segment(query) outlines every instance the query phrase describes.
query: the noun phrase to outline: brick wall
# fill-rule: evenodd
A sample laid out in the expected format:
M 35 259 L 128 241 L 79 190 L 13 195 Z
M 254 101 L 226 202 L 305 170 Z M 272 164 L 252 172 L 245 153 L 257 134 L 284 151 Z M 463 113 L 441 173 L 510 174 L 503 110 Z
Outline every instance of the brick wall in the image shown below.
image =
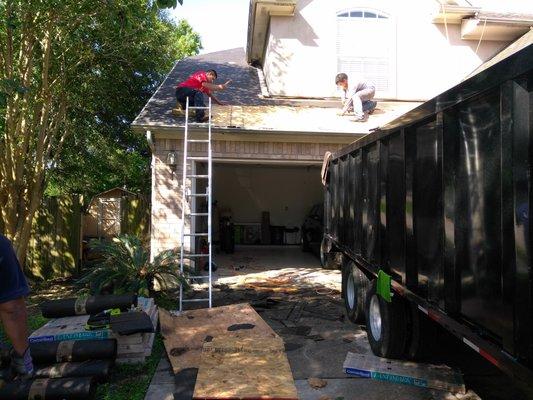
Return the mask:
M 153 257 L 162 250 L 179 247 L 181 237 L 181 233 L 179 229 L 181 217 L 182 176 L 183 154 L 183 140 L 179 139 L 156 139 L 152 163 L 153 167 L 152 176 L 151 248 Z M 313 162 L 322 161 L 324 153 L 328 151 L 333 151 L 343 146 L 342 144 L 312 143 L 254 142 L 244 141 L 214 140 L 213 145 L 213 159 L 269 160 L 308 161 Z M 189 156 L 204 156 L 208 145 L 201 143 L 189 143 Z M 174 152 L 176 156 L 176 171 L 173 173 L 167 162 L 169 152 Z M 186 233 L 190 232 L 190 221 L 186 220 L 185 229 Z M 190 246 L 187 241 L 184 247 L 189 250 Z M 191 188 L 191 182 L 187 182 L 187 187 Z

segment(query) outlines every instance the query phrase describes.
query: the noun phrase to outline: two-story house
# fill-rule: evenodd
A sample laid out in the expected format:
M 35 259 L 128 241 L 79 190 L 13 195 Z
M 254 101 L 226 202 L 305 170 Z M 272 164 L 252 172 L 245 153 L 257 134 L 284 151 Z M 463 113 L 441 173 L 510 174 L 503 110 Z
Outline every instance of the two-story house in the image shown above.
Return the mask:
M 350 143 L 366 134 L 373 128 L 383 125 L 447 88 L 451 87 L 531 28 L 533 16 L 487 10 L 472 1 L 408 0 L 404 1 L 366 0 L 250 0 L 247 49 L 235 49 L 192 57 L 178 61 L 133 123 L 134 130 L 146 135 L 152 150 L 152 217 L 151 244 L 152 256 L 162 250 L 179 246 L 180 236 L 182 168 L 184 118 L 173 115 L 175 85 L 196 70 L 216 69 L 221 82 L 232 78 L 232 85 L 217 96 L 228 105 L 213 107 L 213 198 L 221 215 L 230 215 L 237 228 L 239 243 L 282 243 L 277 239 L 257 239 L 266 214 L 272 227 L 300 227 L 309 208 L 322 201 L 323 193 L 320 178 L 320 166 L 325 153 Z M 378 109 L 367 121 L 361 124 L 336 114 L 339 106 L 334 79 L 338 72 L 361 76 L 374 82 L 377 88 Z M 205 143 L 192 143 L 191 155 L 204 155 Z M 194 232 L 201 228 L 186 220 L 185 229 Z M 198 133 L 206 127 L 189 125 L 190 134 Z M 203 171 L 206 165 L 200 161 L 192 166 L 195 171 Z M 190 206 L 197 211 L 204 206 L 193 199 Z

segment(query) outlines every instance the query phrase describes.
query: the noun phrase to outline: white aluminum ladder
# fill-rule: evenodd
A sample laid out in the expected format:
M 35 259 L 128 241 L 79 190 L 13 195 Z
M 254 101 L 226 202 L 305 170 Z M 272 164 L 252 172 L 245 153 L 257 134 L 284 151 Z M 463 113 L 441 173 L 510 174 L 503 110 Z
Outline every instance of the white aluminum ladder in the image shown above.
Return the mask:
M 188 299 L 184 298 L 183 284 L 180 284 L 179 303 L 179 312 L 183 312 L 183 305 L 187 302 L 208 302 L 208 308 L 212 307 L 212 230 L 211 224 L 212 218 L 212 164 L 211 97 L 207 107 L 201 107 L 189 106 L 189 97 L 186 101 L 185 119 L 183 165 L 182 196 L 181 234 L 180 269 L 182 276 L 190 280 L 208 280 L 208 297 Z M 208 116 L 206 131 L 198 130 L 194 139 L 189 139 L 189 110 L 205 110 Z M 189 156 L 189 143 L 207 143 L 207 151 L 205 156 Z M 207 232 L 192 232 L 196 229 L 195 218 L 207 218 Z M 205 237 L 207 242 L 208 254 L 203 254 L 198 252 L 196 240 L 199 237 Z M 196 203 L 195 198 L 205 198 L 207 202 L 207 213 L 194 210 Z M 207 174 L 197 174 L 193 163 L 197 161 L 207 162 Z M 197 187 L 196 182 L 199 180 L 207 180 L 206 193 L 192 193 Z M 185 262 L 188 258 L 190 267 L 195 266 L 191 271 L 202 273 L 187 275 L 185 271 Z M 208 275 L 203 274 L 204 268 L 198 261 L 208 257 Z M 190 232 L 185 234 L 186 218 L 190 218 L 189 224 Z M 190 253 L 185 252 L 186 238 L 190 241 Z M 187 187 L 187 179 L 191 179 L 191 188 Z M 202 128 L 206 124 L 191 123 Z

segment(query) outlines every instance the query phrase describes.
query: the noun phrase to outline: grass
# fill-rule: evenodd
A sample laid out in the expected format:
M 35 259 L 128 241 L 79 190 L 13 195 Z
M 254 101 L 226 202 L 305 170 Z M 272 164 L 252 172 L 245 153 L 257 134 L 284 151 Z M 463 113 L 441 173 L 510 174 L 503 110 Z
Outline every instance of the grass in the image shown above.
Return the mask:
M 160 335 L 156 334 L 151 356 L 143 364 L 127 365 L 118 365 L 113 369 L 110 377 L 108 383 L 102 384 L 98 386 L 96 400 L 143 400 L 153 375 L 158 364 L 164 349 L 162 340 Z

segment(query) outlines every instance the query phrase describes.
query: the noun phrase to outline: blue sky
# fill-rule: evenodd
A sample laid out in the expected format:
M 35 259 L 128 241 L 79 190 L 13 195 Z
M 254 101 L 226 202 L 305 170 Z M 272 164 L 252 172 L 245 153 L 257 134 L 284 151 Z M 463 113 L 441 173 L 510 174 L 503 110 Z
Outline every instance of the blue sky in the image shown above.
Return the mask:
M 178 5 L 171 13 L 176 20 L 186 19 L 196 32 L 200 34 L 204 49 L 200 50 L 200 54 L 240 47 L 245 47 L 246 43 L 249 4 L 249 0 L 183 0 L 183 6 Z

